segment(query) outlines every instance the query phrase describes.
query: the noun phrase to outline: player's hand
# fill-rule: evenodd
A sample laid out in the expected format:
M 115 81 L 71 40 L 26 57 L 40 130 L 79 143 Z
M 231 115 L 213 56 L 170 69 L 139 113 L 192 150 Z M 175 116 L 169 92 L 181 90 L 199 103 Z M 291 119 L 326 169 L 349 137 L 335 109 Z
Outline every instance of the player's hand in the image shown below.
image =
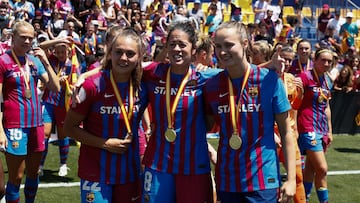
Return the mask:
M 77 106 L 76 105 L 81 103 L 82 102 L 80 98 L 81 98 L 80 93 L 80 88 L 82 84 L 83 84 L 85 80 L 83 76 L 81 75 L 80 75 L 77 81 L 73 87 L 72 92 L 73 92 L 72 97 L 72 106 L 73 108 Z
M 296 181 L 286 181 L 282 186 L 280 190 L 280 197 L 278 201 L 280 203 L 288 203 L 292 202 L 293 196 L 295 195 L 296 189 Z
M 7 139 L 4 131 L 2 130 L 1 129 L 0 136 L 0 152 L 5 152 L 7 147 L 8 147 Z
M 106 140 L 105 145 L 105 149 L 113 153 L 122 154 L 126 152 L 128 148 L 132 141 L 132 137 L 133 136 L 129 135 L 123 139 L 114 138 L 110 138 Z

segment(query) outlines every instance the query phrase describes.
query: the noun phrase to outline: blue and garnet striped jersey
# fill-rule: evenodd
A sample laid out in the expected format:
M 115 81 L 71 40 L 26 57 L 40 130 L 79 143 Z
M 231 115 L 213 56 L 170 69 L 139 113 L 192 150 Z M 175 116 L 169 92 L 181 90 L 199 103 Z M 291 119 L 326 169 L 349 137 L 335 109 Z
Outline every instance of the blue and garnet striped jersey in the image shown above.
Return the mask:
M 207 79 L 214 76 L 219 70 L 212 70 L 201 72 L 197 72 L 193 66 L 189 67 L 191 71 L 189 78 L 181 95 L 174 116 L 174 123 L 173 127 L 177 135 L 175 142 L 168 142 L 164 135 L 168 125 L 166 106 L 166 79 L 167 71 L 171 65 L 152 63 L 144 70 L 143 80 L 146 86 L 149 97 L 149 103 L 151 107 L 152 121 L 154 125 L 153 133 L 148 144 L 143 161 L 146 167 L 166 173 L 190 175 L 210 173 L 210 166 L 206 135 L 203 89 L 206 83 Z M 184 76 L 171 73 L 170 96 L 170 104 L 172 105 L 181 82 Z
M 322 91 L 324 95 L 329 98 L 331 97 L 332 82 L 326 73 L 322 76 L 319 76 L 320 84 L 318 83 L 313 71 L 308 71 L 298 75 L 301 79 L 303 84 L 304 92 L 303 100 L 298 111 L 298 133 L 315 132 L 324 135 L 328 134 L 328 126 L 327 117 L 325 111 L 327 107 L 328 103 L 324 99 L 323 102 L 319 102 L 319 97 Z
M 78 174 L 81 179 L 108 184 L 123 184 L 136 181 L 139 177 L 140 171 L 139 144 L 138 135 L 139 122 L 146 107 L 147 103 L 147 96 L 144 88 L 141 88 L 137 94 L 134 93 L 134 106 L 132 110 L 133 114 L 129 122 L 133 133 L 133 141 L 126 152 L 123 154 L 117 154 L 98 148 L 82 144 L 80 149 Z M 72 108 L 72 110 L 82 115 L 86 115 L 83 125 L 84 130 L 94 135 L 104 139 L 113 138 L 117 138 L 124 139 L 128 133 L 120 107 L 112 87 L 110 79 L 110 70 L 103 70 L 99 73 L 86 79 L 82 87 L 85 91 L 86 95 L 83 102 Z M 124 105 L 127 111 L 129 99 L 129 82 L 116 83 Z
M 25 91 L 26 87 L 23 73 L 12 56 L 11 51 L 7 51 L 6 53 L 0 56 L 0 82 L 2 85 L 2 91 L 4 103 L 3 110 L 3 124 L 5 128 L 29 128 L 43 125 L 42 113 L 40 101 L 38 94 L 37 86 L 38 80 L 42 74 L 46 74 L 45 68 L 38 58 L 28 54 L 24 57 L 18 57 L 21 64 L 25 64 L 25 60 L 27 61 L 28 67 L 30 74 L 29 81 L 29 86 L 31 90 L 31 98 L 25 98 Z
M 275 114 L 279 114 L 290 110 L 291 108 L 282 82 L 274 71 L 271 71 L 251 65 L 249 77 L 243 91 L 241 98 L 240 95 L 243 77 L 231 80 L 234 90 L 235 104 L 240 99 L 241 104 L 239 108 L 239 118 L 236 124 L 242 139 L 242 144 L 240 149 L 236 150 L 232 149 L 229 144 L 229 140 L 233 133 L 230 110 L 230 95 L 228 81 L 229 76 L 226 70 L 207 82 L 205 89 L 207 112 L 213 115 L 217 124 L 220 126 L 220 136 L 218 152 L 218 161 L 216 167 L 216 186 L 219 191 L 234 192 L 249 192 L 267 189 L 278 188 L 280 184 L 278 159 L 276 152 L 276 147 L 274 139 L 274 130 Z

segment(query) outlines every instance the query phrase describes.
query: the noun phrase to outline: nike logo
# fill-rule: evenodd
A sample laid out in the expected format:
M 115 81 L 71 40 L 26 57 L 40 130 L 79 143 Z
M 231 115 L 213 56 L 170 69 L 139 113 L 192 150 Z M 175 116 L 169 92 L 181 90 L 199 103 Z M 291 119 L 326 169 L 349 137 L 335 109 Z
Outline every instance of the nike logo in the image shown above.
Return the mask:
M 139 196 L 135 197 L 131 197 L 131 201 L 134 202 L 141 197 Z
M 167 83 L 165 81 L 161 80 L 160 79 L 159 83 L 163 84 Z
M 228 92 L 226 93 L 220 94 L 219 97 L 221 98 L 229 94 Z
M 114 94 L 105 94 L 104 96 L 105 98 L 109 98 L 114 96 Z

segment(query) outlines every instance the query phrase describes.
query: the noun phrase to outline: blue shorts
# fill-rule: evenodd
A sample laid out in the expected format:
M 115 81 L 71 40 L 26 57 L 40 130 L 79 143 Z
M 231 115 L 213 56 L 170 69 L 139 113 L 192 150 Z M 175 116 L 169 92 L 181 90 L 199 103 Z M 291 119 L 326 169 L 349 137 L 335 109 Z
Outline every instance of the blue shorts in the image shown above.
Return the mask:
M 8 143 L 8 147 L 6 148 L 6 152 L 15 155 L 19 155 L 19 156 L 28 154 L 28 152 L 40 152 L 44 151 L 45 147 L 44 140 L 44 126 L 37 126 L 39 127 L 25 128 L 10 128 L 12 129 L 6 128 L 4 129 L 7 139 Z
M 55 121 L 54 110 L 54 106 L 55 105 L 51 104 L 45 102 L 42 104 L 43 112 L 43 117 L 44 123 L 51 123 Z
M 304 155 L 306 154 L 306 150 L 315 151 L 313 152 L 319 151 L 323 151 L 322 139 L 323 135 L 315 132 L 308 132 L 306 133 L 299 133 L 298 143 L 300 151 L 301 154 Z
M 80 185 L 81 195 L 81 202 L 84 203 L 94 202 L 99 203 L 109 203 L 113 202 L 120 203 L 125 203 L 129 202 L 140 203 L 141 197 L 140 190 L 140 181 L 126 184 L 104 184 L 96 182 L 89 181 L 81 179 Z
M 227 192 L 219 191 L 218 194 L 218 198 L 221 202 L 222 203 L 229 203 L 240 202 L 255 203 L 262 202 L 273 203 L 277 203 L 278 201 L 278 189 L 276 188 L 274 189 L 270 189 L 257 191 L 251 192 Z
M 172 174 L 156 171 L 152 169 L 145 167 L 143 178 L 143 186 L 142 203 L 151 203 L 174 202 L 213 202 L 213 195 L 210 172 L 209 174 L 185 175 L 179 174 Z

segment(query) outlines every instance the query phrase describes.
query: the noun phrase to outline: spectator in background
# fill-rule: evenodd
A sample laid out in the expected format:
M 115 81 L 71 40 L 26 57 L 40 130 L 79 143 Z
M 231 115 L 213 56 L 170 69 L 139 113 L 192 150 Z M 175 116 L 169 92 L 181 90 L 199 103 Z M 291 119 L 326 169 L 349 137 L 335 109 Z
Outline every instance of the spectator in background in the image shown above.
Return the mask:
M 211 0 L 210 4 L 209 2 L 208 13 L 210 12 L 210 6 L 212 5 L 216 5 L 217 10 L 216 13 L 216 14 L 221 20 L 222 22 L 223 17 L 224 19 L 223 13 L 226 6 L 222 1 L 218 0 Z
M 242 10 L 240 6 L 241 5 L 237 5 L 232 1 L 230 2 L 231 10 L 231 21 L 238 21 L 236 22 L 242 21 Z
M 266 29 L 269 37 L 272 38 L 272 42 L 275 37 L 275 24 L 273 20 L 272 21 L 273 11 L 271 10 L 267 10 L 267 14 L 266 18 L 263 19 L 262 22 L 265 23 Z
M 335 28 L 334 36 L 338 36 L 339 38 L 339 34 L 340 30 L 342 24 L 346 22 L 345 21 L 343 18 L 340 18 L 340 9 L 336 8 L 338 9 L 335 9 L 335 17 L 330 19 L 328 22 L 327 27 L 331 27 Z
M 104 0 L 104 4 L 101 9 L 102 10 L 102 14 L 105 18 L 107 22 L 108 26 L 110 26 L 114 24 L 116 19 L 116 13 L 114 7 L 110 4 L 110 0 Z
M 346 15 L 346 22 L 343 24 L 342 25 L 340 29 L 339 35 L 342 36 L 342 52 L 346 52 L 349 48 L 355 46 L 355 38 L 357 37 L 358 33 L 358 27 L 356 23 L 357 22 L 352 23 L 353 15 L 353 13 L 352 12 L 348 12 Z
M 273 45 L 274 41 L 273 42 L 273 37 L 270 36 L 267 29 L 266 23 L 263 21 L 261 21 L 258 25 L 258 32 L 256 36 L 255 37 L 255 41 L 264 40 L 268 42 L 269 44 Z
M 297 15 L 297 19 L 299 23 L 298 27 L 299 27 L 300 30 L 302 27 L 302 11 L 304 4 L 305 0 L 295 0 L 295 6 L 294 6 L 296 17 Z
M 0 28 L 1 32 L 4 28 L 9 28 L 11 27 L 10 22 L 11 21 L 7 12 L 7 8 L 6 5 L 0 4 Z
M 89 24 L 94 20 L 98 21 L 99 27 L 98 25 L 98 30 L 101 32 L 105 32 L 107 28 L 107 22 L 106 18 L 102 15 L 101 9 L 98 5 L 94 5 L 92 8 L 91 14 L 89 15 L 88 16 L 86 20 L 86 24 Z
M 209 11 L 209 15 L 207 17 L 206 21 L 205 26 L 209 26 L 208 32 L 209 36 L 212 36 L 213 32 L 215 32 L 215 31 L 222 21 L 222 20 L 218 14 L 217 16 L 217 10 L 218 12 L 217 5 L 215 4 L 210 4 Z
M 268 4 L 267 1 L 263 0 L 257 0 L 253 6 L 253 10 L 255 14 L 255 24 L 257 24 L 261 22 L 265 17 L 267 9 Z
M 318 43 L 316 45 L 315 43 L 315 48 L 328 48 L 335 52 L 339 52 L 341 49 L 341 41 L 339 37 L 337 36 L 335 36 L 335 28 L 331 26 L 328 26 L 326 29 L 324 37 L 320 39 Z
M 47 32 L 51 40 L 57 37 L 62 30 L 63 30 L 65 21 L 62 19 L 60 13 L 56 10 L 54 10 L 53 14 L 52 12 L 52 17 L 50 21 L 48 23 L 47 28 Z
M 319 17 L 318 16 L 318 21 L 317 38 L 319 39 L 323 38 L 325 34 L 326 29 L 328 22 L 331 18 L 334 18 L 334 16 L 330 13 L 329 6 L 328 4 L 324 4 L 322 8 L 322 11 Z
M 29 22 L 34 18 L 35 14 L 35 9 L 34 4 L 26 0 L 22 0 L 20 1 L 15 3 L 14 6 L 14 10 L 15 20 L 24 20 Z
M 59 34 L 57 38 L 64 38 L 68 36 L 71 36 L 73 40 L 76 44 L 81 45 L 80 37 L 79 36 L 75 31 L 75 24 L 74 22 L 69 20 L 66 24 L 67 25 L 63 27 L 67 29 L 63 29 Z
M 200 28 L 204 23 L 205 21 L 205 16 L 204 12 L 201 7 L 201 0 L 195 0 L 194 3 L 194 7 L 190 10 L 187 12 L 187 17 L 192 17 L 197 20 L 197 22 Z
M 346 65 L 341 69 L 340 73 L 334 82 L 334 84 L 333 88 L 335 91 L 346 92 L 346 93 L 351 91 L 353 88 L 353 71 L 351 67 L 347 65 Z

